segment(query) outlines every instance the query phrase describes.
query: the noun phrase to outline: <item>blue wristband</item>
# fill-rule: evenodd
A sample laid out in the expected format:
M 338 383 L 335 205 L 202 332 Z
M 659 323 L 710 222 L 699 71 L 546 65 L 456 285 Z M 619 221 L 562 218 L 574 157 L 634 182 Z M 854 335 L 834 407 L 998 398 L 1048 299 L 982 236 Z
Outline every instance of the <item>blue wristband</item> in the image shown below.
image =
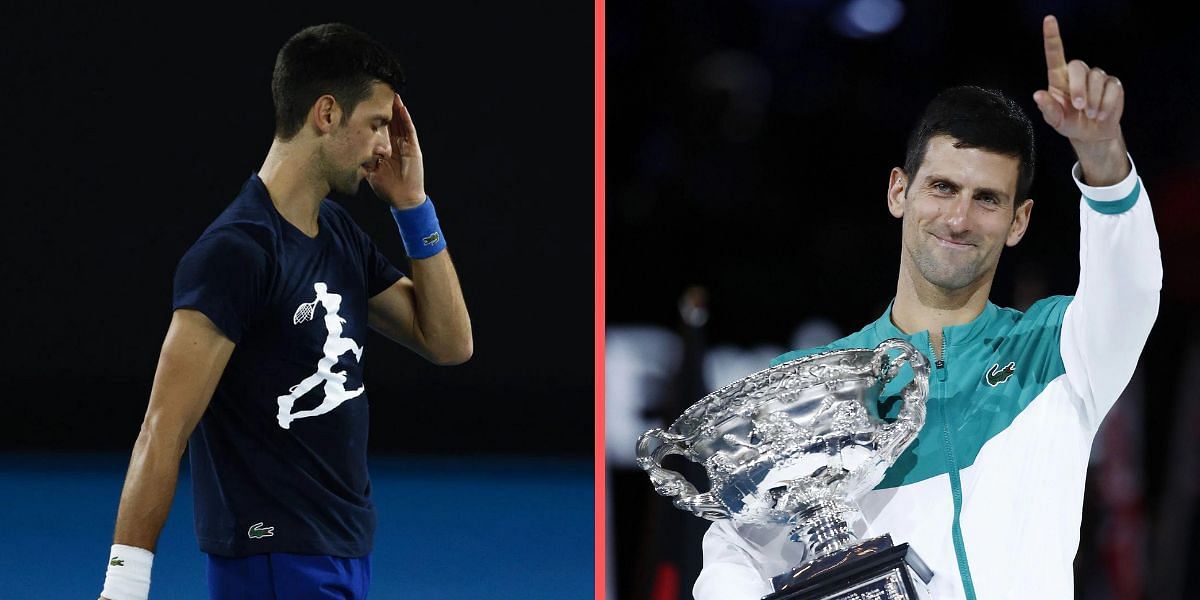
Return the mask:
M 400 210 L 392 206 L 391 211 L 398 226 L 407 254 L 414 259 L 421 259 L 430 257 L 442 251 L 446 246 L 431 199 L 427 196 L 424 202 L 415 207 Z

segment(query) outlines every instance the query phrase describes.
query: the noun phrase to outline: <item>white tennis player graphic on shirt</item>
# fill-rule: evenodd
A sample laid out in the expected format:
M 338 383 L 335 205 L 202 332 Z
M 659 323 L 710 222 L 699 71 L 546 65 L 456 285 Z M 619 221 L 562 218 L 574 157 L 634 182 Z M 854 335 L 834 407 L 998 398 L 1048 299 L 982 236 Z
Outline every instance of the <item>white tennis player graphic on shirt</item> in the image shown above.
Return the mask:
M 331 369 L 337 364 L 339 357 L 349 351 L 361 362 L 363 347 L 356 344 L 352 338 L 342 337 L 342 324 L 346 322 L 338 313 L 342 297 L 329 291 L 325 282 L 318 282 L 313 285 L 317 296 L 314 301 L 299 305 L 293 317 L 293 324 L 298 324 L 311 320 L 317 304 L 321 304 L 326 310 L 324 320 L 328 335 L 323 346 L 324 355 L 318 362 L 316 372 L 289 389 L 289 394 L 277 397 L 279 409 L 277 419 L 282 428 L 289 430 L 292 420 L 319 415 L 329 412 L 344 402 L 362 394 L 365 388 L 361 386 L 353 390 L 346 390 L 345 385 L 347 378 L 344 371 L 335 372 Z M 291 412 L 295 401 L 323 382 L 325 397 L 321 404 L 313 409 Z

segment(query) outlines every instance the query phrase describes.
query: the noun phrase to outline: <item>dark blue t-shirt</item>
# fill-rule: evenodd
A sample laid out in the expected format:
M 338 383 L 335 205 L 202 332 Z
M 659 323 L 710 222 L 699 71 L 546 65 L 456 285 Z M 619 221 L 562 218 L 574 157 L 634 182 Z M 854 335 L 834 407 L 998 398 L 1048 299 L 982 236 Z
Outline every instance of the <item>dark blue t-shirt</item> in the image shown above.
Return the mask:
M 317 238 L 308 237 L 278 214 L 261 179 L 253 174 L 231 204 L 205 231 L 179 262 L 174 284 L 174 309 L 191 308 L 204 313 L 236 346 L 212 398 L 189 443 L 197 536 L 202 551 L 228 557 L 274 552 L 361 557 L 371 552 L 376 521 L 367 466 L 368 405 L 362 377 L 363 346 L 367 338 L 367 300 L 403 278 L 341 206 L 327 199 L 320 205 Z

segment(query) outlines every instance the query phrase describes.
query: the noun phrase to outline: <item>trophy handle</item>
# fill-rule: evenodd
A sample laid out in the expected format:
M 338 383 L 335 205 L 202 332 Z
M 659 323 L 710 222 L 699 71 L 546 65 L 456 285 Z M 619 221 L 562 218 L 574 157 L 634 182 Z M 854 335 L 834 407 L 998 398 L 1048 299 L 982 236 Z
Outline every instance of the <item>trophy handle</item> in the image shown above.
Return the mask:
M 639 439 L 637 446 L 637 464 L 648 474 L 657 493 L 674 498 L 673 502 L 676 507 L 689 511 L 698 516 L 711 520 L 730 518 L 731 512 L 721 504 L 711 492 L 701 493 L 677 471 L 664 468 L 661 461 L 666 457 L 672 455 L 686 456 L 681 443 L 687 441 L 687 437 L 669 433 L 659 428 L 645 432 Z
M 905 360 L 910 364 L 914 377 L 901 391 L 902 405 L 896 420 L 881 429 L 890 440 L 889 447 L 906 447 L 913 436 L 919 432 L 924 423 L 925 405 L 928 394 L 929 363 L 926 357 L 912 345 L 906 341 L 898 338 L 891 338 L 880 343 L 875 350 L 875 359 L 883 365 L 882 381 L 887 381 L 894 377 Z M 900 350 L 900 356 L 890 362 L 886 353 L 892 350 Z

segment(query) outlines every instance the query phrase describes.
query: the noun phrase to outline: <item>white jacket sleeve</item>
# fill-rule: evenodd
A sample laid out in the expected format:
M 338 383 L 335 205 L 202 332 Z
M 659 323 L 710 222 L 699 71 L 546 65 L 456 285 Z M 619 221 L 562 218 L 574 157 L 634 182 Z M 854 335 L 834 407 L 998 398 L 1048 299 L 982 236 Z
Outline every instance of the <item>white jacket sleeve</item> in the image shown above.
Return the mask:
M 757 600 L 774 591 L 769 579 L 786 571 L 800 562 L 803 557 L 803 545 L 790 541 L 787 527 L 782 525 L 763 526 L 739 525 L 727 520 L 713 522 L 703 538 L 703 568 L 693 588 L 695 600 Z
M 1080 166 L 1077 162 L 1071 172 L 1082 194 L 1080 202 L 1080 276 L 1077 290 L 1064 315 L 1060 349 L 1067 377 L 1082 404 L 1080 408 L 1084 419 L 1095 430 L 1128 383 L 1157 316 L 1162 278 L 1162 268 L 1158 237 L 1148 197 L 1130 157 L 1131 172 L 1125 180 L 1108 187 L 1092 187 L 1082 183 Z

